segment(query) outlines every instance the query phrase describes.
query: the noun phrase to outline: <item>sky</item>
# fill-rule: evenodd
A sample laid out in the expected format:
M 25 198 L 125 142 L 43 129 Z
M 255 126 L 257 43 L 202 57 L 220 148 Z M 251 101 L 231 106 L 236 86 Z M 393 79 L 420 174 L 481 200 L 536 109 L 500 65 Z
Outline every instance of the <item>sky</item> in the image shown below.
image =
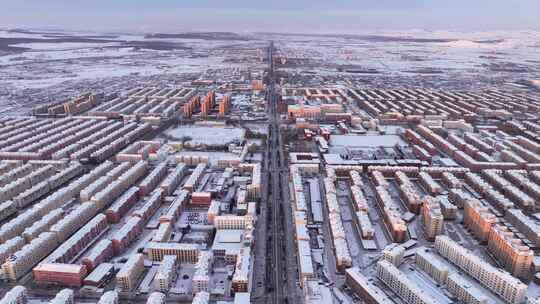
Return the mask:
M 362 33 L 381 30 L 409 30 L 413 29 L 434 30 L 479 31 L 506 30 L 540 30 L 540 0 L 271 0 L 267 1 L 247 0 L 49 0 L 0 0 L 0 28 L 57 28 L 77 30 L 146 32 L 219 31 L 252 32 L 258 31 L 320 33 Z

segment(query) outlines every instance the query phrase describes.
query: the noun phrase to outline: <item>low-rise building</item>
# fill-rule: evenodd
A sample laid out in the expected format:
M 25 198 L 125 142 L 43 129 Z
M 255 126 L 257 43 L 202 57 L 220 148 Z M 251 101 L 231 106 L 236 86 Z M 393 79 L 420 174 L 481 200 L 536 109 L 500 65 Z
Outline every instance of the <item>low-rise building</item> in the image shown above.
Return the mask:
M 227 264 L 235 264 L 237 256 L 243 246 L 242 242 L 243 240 L 242 238 L 245 230 L 217 230 L 214 239 L 211 249 L 214 257 L 219 258 L 225 259 Z
M 193 294 L 203 291 L 208 292 L 209 290 L 209 279 L 210 281 L 209 275 L 210 267 L 212 266 L 212 262 L 213 256 L 211 251 L 200 251 L 198 260 L 195 266 L 195 272 L 193 276 L 192 283 L 192 290 Z
M 245 216 L 229 215 L 218 215 L 220 216 L 215 216 L 213 221 L 216 228 L 217 229 L 227 229 L 234 230 L 245 229 L 246 227 L 246 220 Z
M 82 281 L 88 273 L 85 265 L 72 264 L 56 263 L 42 263 L 33 268 L 33 273 L 34 281 L 39 284 L 58 284 L 62 286 L 71 286 L 78 287 L 82 286 Z
M 232 287 L 235 292 L 249 292 L 249 283 L 251 263 L 251 247 L 244 247 L 240 251 L 236 263 L 235 271 L 232 280 Z
M 147 250 L 149 258 L 153 261 L 161 261 L 165 255 L 173 255 L 177 257 L 177 263 L 181 264 L 186 263 L 195 264 L 198 259 L 198 254 L 200 249 L 199 245 L 195 244 L 187 243 L 177 243 L 155 242 L 150 242 L 147 246 Z

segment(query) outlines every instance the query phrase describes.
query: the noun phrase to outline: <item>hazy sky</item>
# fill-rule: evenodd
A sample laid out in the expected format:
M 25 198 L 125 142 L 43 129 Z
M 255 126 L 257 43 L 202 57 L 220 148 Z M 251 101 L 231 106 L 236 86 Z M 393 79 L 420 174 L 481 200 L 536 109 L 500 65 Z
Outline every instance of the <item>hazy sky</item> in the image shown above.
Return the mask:
M 540 29 L 540 0 L 271 0 L 267 1 L 247 0 L 49 0 L 0 0 L 0 27 L 42 27 L 116 31 L 173 32 L 192 30 L 239 31 L 318 32 L 345 32 L 349 33 L 378 30 L 399 30 L 412 29 L 477 31 L 482 30 L 493 30 Z

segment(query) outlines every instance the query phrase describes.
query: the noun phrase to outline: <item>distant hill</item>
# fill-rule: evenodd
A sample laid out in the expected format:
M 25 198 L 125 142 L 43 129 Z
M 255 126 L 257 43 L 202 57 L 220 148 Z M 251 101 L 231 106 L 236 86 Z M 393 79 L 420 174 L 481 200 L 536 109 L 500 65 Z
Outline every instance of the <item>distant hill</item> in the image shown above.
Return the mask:
M 29 48 L 17 46 L 18 44 L 27 43 L 94 43 L 98 44 L 114 42 L 123 42 L 118 40 L 100 39 L 96 39 L 73 37 L 62 37 L 46 39 L 36 38 L 22 38 L 10 37 L 8 38 L 4 37 L 0 37 L 0 51 L 15 52 L 20 52 L 24 51 L 29 50 Z
M 45 31 L 30 30 L 20 29 L 10 29 L 6 31 L 9 33 L 28 34 L 39 36 L 46 38 L 79 38 L 84 39 L 82 38 L 91 39 L 114 39 L 118 38 L 118 35 L 107 34 L 93 35 L 83 35 L 75 33 L 66 32 L 62 32 L 56 31 L 57 32 Z
M 215 40 L 252 40 L 252 39 L 241 35 L 236 33 L 228 32 L 190 32 L 186 33 L 175 33 L 177 34 L 157 33 L 147 34 L 143 37 L 146 39 L 192 39 Z

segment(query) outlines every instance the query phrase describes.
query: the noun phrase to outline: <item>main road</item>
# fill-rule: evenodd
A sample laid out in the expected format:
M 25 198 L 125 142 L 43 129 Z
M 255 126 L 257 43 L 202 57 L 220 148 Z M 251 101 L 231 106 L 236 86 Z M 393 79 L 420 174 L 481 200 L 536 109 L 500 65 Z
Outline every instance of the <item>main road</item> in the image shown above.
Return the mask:
M 268 50 L 269 69 L 267 87 L 267 94 L 270 124 L 267 145 L 267 151 L 269 175 L 268 200 L 271 219 L 268 223 L 268 232 L 271 232 L 271 238 L 268 239 L 271 245 L 272 251 L 271 263 L 267 264 L 268 283 L 271 291 L 271 297 L 267 303 L 279 304 L 286 303 L 301 303 L 301 297 L 299 293 L 298 275 L 292 215 L 292 211 L 289 196 L 288 172 L 284 156 L 283 146 L 280 128 L 280 121 L 277 106 L 278 94 L 276 94 L 273 53 L 274 49 L 272 41 Z

